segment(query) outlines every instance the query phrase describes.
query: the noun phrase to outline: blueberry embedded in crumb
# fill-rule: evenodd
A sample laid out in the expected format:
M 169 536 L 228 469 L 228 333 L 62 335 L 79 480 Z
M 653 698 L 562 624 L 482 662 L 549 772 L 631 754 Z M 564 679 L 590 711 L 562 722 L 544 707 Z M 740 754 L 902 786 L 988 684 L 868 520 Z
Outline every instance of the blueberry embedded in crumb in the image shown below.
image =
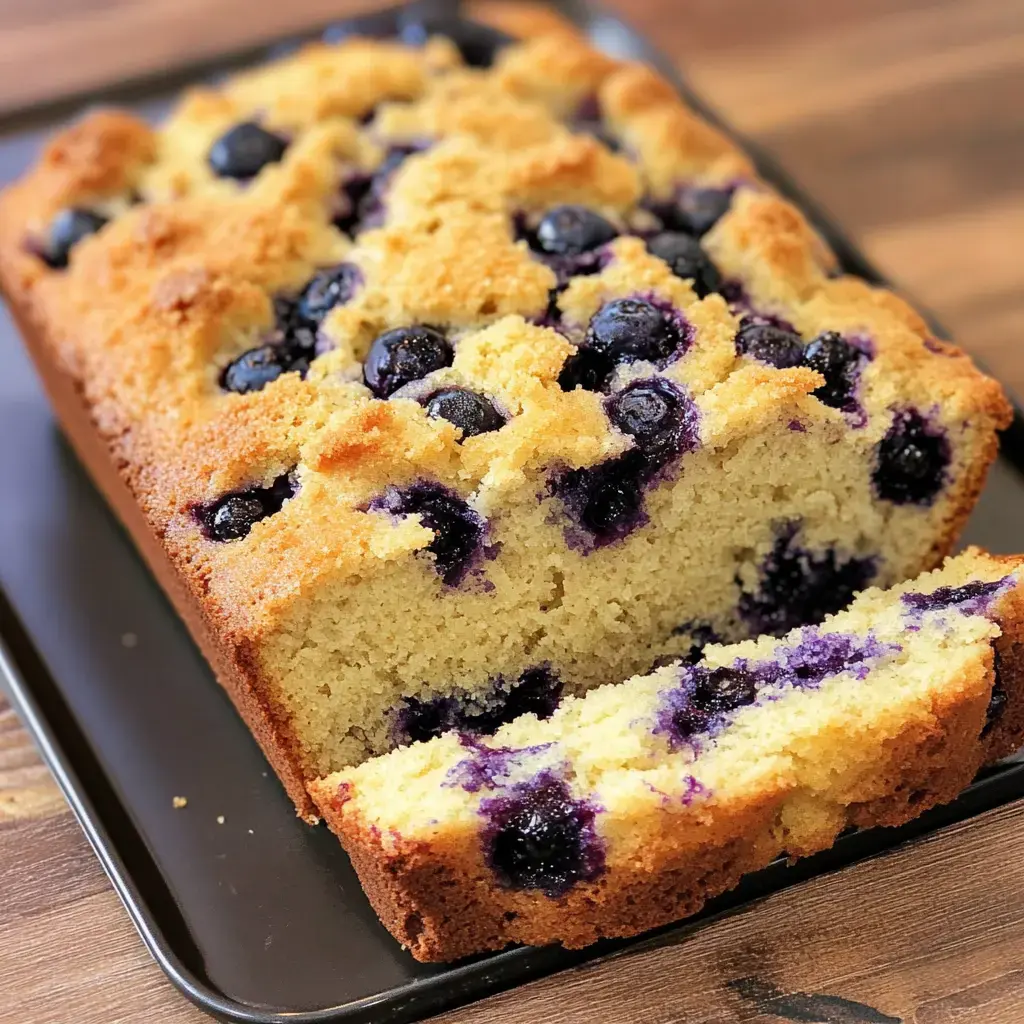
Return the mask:
M 60 210 L 51 221 L 46 238 L 39 249 L 39 255 L 52 269 L 63 269 L 67 267 L 71 251 L 76 244 L 86 237 L 97 232 L 108 223 L 108 218 L 93 211 L 73 207 Z
M 288 355 L 281 346 L 266 344 L 249 350 L 227 365 L 222 373 L 220 381 L 221 387 L 227 391 L 240 394 L 258 391 L 290 369 Z
M 436 329 L 425 325 L 417 325 L 392 329 L 377 337 L 372 344 L 364 364 L 364 381 L 378 398 L 386 398 L 406 384 L 424 377 L 437 370 L 451 365 L 454 357 L 452 346 L 444 335 Z
M 678 386 L 664 378 L 652 378 L 634 382 L 614 395 L 606 401 L 606 410 L 613 425 L 634 439 L 637 450 L 652 468 L 659 468 L 685 452 L 694 450 L 698 443 L 697 421 L 698 413 L 695 405 Z
M 595 350 L 586 346 L 581 346 L 576 353 L 568 357 L 559 374 L 558 383 L 563 391 L 572 391 L 578 387 L 589 391 L 598 392 L 604 389 L 616 365 L 614 360 L 606 353 Z
M 391 487 L 379 498 L 375 499 L 366 507 L 366 511 L 384 511 L 394 515 L 419 515 L 423 525 L 435 535 L 426 550 L 434 555 L 435 569 L 447 586 L 459 586 L 482 556 L 487 522 L 460 497 L 437 483 L 420 483 L 405 489 Z
M 590 551 L 621 539 L 646 523 L 647 517 L 643 507 L 643 491 L 650 478 L 651 468 L 639 452 L 631 451 L 624 455 L 592 467 L 570 470 L 555 478 L 551 485 L 552 493 L 560 499 L 569 518 L 583 533 L 579 537 L 569 534 L 569 543 Z
M 916 410 L 905 410 L 896 414 L 890 428 L 878 445 L 876 451 L 876 463 L 872 477 L 876 493 L 882 499 L 898 504 L 929 505 L 938 495 L 944 486 L 951 457 L 950 445 L 944 431 L 939 427 L 931 424 Z
M 737 709 L 754 703 L 757 698 L 759 678 L 757 674 L 739 666 L 712 668 L 698 665 L 684 672 L 680 686 L 665 693 L 665 707 L 655 731 L 668 733 L 670 744 L 675 747 L 701 733 L 710 732 L 715 720 Z
M 549 771 L 542 771 L 532 780 L 514 785 L 503 794 L 483 800 L 479 811 L 488 821 L 482 835 L 485 857 L 502 885 L 514 889 L 540 890 L 552 898 L 563 895 L 577 884 L 594 880 L 604 869 L 604 847 L 594 827 L 597 809 L 587 802 L 573 798 L 567 784 Z
M 832 548 L 815 553 L 796 544 L 797 529 L 791 525 L 780 532 L 770 552 L 760 567 L 760 582 L 757 592 L 740 594 L 738 609 L 741 618 L 755 635 L 763 633 L 779 636 L 798 626 L 816 622 L 848 605 L 857 592 L 870 585 L 875 576 L 876 560 L 872 558 L 843 557 Z
M 310 325 L 318 326 L 334 307 L 348 303 L 355 295 L 362 283 L 362 274 L 358 267 L 349 263 L 342 263 L 336 266 L 319 271 L 305 287 L 296 304 L 296 315 Z
M 722 276 L 697 239 L 688 234 L 675 232 L 662 232 L 649 239 L 647 243 L 648 252 L 667 263 L 675 276 L 692 281 L 692 286 L 698 297 L 702 298 L 719 290 L 722 283 Z
M 856 407 L 855 392 L 861 366 L 867 357 L 863 351 L 848 342 L 838 333 L 829 331 L 818 336 L 806 346 L 803 364 L 821 374 L 825 379 L 825 383 L 813 392 L 813 396 L 829 407 L 849 412 Z
M 609 357 L 618 363 L 645 360 L 655 362 L 667 361 L 684 346 L 687 340 L 675 317 L 650 301 L 640 298 L 622 298 L 606 303 L 590 321 L 584 345 Z
M 482 395 L 464 388 L 450 387 L 435 392 L 426 399 L 423 404 L 428 416 L 446 420 L 462 430 L 463 439 L 500 429 L 505 423 L 505 419 L 497 410 L 491 401 Z
M 208 156 L 209 165 L 217 176 L 241 180 L 253 178 L 267 165 L 281 160 L 287 148 L 287 142 L 278 135 L 268 131 L 255 122 L 243 122 L 231 128 L 213 143 Z
M 197 507 L 194 512 L 209 539 L 221 542 L 241 539 L 248 535 L 255 523 L 276 513 L 295 492 L 295 486 L 290 474 L 285 474 L 275 479 L 269 487 L 256 487 L 226 495 L 209 505 Z
M 700 675 L 692 697 L 694 704 L 703 710 L 713 714 L 722 714 L 753 703 L 757 696 L 757 677 L 751 672 L 734 666 L 708 669 Z
M 796 332 L 770 323 L 754 322 L 748 320 L 742 323 L 735 340 L 737 354 L 749 356 L 762 362 L 780 369 L 793 368 L 803 364 L 805 349 L 802 339 Z
M 499 679 L 481 694 L 462 693 L 436 696 L 428 699 L 406 697 L 393 713 L 392 740 L 397 745 L 429 740 L 453 729 L 466 736 L 492 735 L 502 726 L 525 714 L 534 714 L 540 719 L 547 719 L 554 712 L 561 698 L 562 683 L 548 668 L 539 667 L 525 671 L 517 681 L 509 685 Z
M 554 256 L 574 256 L 589 252 L 613 240 L 618 234 L 617 228 L 605 218 L 584 206 L 574 205 L 562 205 L 547 212 L 541 220 L 532 239 L 533 247 L 543 253 Z
M 942 610 L 953 608 L 966 614 L 985 614 L 991 603 L 1007 586 L 1009 577 L 994 581 L 973 581 L 957 586 L 948 586 L 940 587 L 929 593 L 911 591 L 901 596 L 901 603 L 910 610 L 920 612 Z

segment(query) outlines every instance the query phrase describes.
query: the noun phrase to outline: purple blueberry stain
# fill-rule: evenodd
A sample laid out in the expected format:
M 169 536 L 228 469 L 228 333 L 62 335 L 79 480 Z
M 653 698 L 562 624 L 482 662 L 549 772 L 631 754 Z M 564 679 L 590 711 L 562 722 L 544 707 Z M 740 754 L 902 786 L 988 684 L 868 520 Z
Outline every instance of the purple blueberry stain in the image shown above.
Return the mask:
M 910 592 L 901 595 L 901 603 L 910 611 L 919 615 L 926 612 L 952 610 L 967 615 L 987 615 L 994 600 L 1009 589 L 1014 580 L 1012 574 L 995 581 L 973 581 L 957 586 L 948 586 L 940 587 L 930 593 Z
M 219 542 L 238 540 L 246 537 L 256 523 L 279 512 L 287 500 L 295 495 L 297 488 L 292 472 L 280 475 L 267 487 L 251 487 L 224 495 L 210 504 L 194 506 L 193 514 L 208 539 Z
M 818 621 L 848 605 L 856 593 L 871 584 L 876 572 L 876 558 L 844 557 L 833 548 L 815 552 L 798 545 L 798 527 L 791 523 L 780 529 L 772 548 L 760 567 L 758 589 L 753 592 L 742 591 L 738 603 L 739 615 L 753 635 L 765 633 L 779 637 L 794 628 Z M 737 584 L 743 589 L 738 577 Z
M 473 794 L 484 789 L 492 790 L 499 789 L 510 781 L 512 774 L 525 769 L 530 762 L 538 758 L 549 759 L 557 745 L 553 743 L 545 743 L 520 748 L 488 746 L 472 734 L 460 734 L 459 741 L 470 753 L 449 769 L 442 785 L 446 787 L 458 787 Z
M 562 685 L 557 676 L 546 667 L 538 667 L 526 671 L 511 684 L 500 678 L 494 681 L 481 694 L 464 692 L 438 696 L 428 699 L 405 697 L 393 715 L 391 734 L 395 746 L 432 739 L 448 731 L 455 730 L 466 735 L 491 735 L 502 726 L 525 714 L 532 713 L 542 720 L 551 716 L 561 699 Z
M 847 672 L 862 681 L 881 659 L 900 650 L 900 644 L 882 642 L 870 634 L 823 633 L 814 626 L 803 630 L 795 642 L 777 647 L 771 659 L 753 663 L 741 658 L 727 666 L 711 667 L 704 664 L 680 666 L 678 684 L 662 692 L 653 727 L 654 735 L 664 735 L 672 752 L 687 748 L 699 754 L 701 737 L 713 738 L 728 724 L 734 712 L 775 696 L 780 688 L 817 688 L 829 679 Z
M 422 482 L 403 489 L 392 486 L 366 506 L 364 511 L 389 513 L 394 516 L 419 515 L 422 524 L 435 535 L 425 549 L 434 556 L 434 568 L 447 587 L 458 587 L 486 557 L 486 544 L 487 524 L 485 519 L 457 494 L 437 483 Z
M 916 409 L 905 409 L 896 412 L 889 430 L 877 445 L 872 480 L 876 494 L 882 499 L 898 505 L 930 506 L 945 486 L 952 455 L 950 443 L 943 428 L 930 421 Z
M 604 844 L 596 831 L 595 822 L 599 808 L 588 801 L 574 798 L 567 783 L 550 770 L 544 770 L 528 781 L 513 785 L 502 793 L 481 801 L 479 812 L 486 822 L 481 834 L 484 857 L 501 885 L 512 889 L 541 891 L 550 898 L 562 897 L 578 884 L 593 881 L 602 874 L 605 864 Z

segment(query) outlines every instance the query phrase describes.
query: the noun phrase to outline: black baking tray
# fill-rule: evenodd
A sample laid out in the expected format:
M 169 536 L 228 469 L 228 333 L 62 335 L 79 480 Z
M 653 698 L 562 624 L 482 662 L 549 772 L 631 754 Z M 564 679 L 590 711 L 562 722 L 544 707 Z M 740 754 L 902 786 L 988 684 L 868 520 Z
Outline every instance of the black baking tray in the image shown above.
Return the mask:
M 0 328 L 0 666 L 20 712 L 150 951 L 178 988 L 204 1009 L 221 1019 L 251 1022 L 403 1022 L 422 1018 L 546 974 L 647 943 L 681 943 L 700 922 L 799 881 L 859 860 L 1024 795 L 1024 764 L 1008 763 L 988 771 L 955 802 L 902 828 L 848 833 L 833 849 L 789 867 L 781 861 L 754 875 L 689 922 L 631 942 L 606 942 L 582 951 L 521 948 L 452 965 L 417 965 L 378 924 L 340 847 L 326 829 L 304 826 L 164 596 L 59 434 L 12 324 L 3 316 Z M 1018 415 L 966 537 L 999 553 L 1020 550 L 1024 506 L 1024 432 Z M 101 97 L 95 94 L 6 117 L 0 124 L 0 181 L 15 177 L 33 160 L 49 128 L 69 112 Z M 555 3 L 602 47 L 618 56 L 645 59 L 673 78 L 694 105 L 711 114 L 685 86 L 670 63 L 619 19 L 583 2 Z M 102 96 L 157 115 L 180 83 L 268 57 L 277 45 L 109 90 Z M 877 282 L 879 276 L 861 254 L 770 160 L 754 151 L 764 175 L 801 204 L 832 244 L 845 268 Z M 374 15 L 369 28 L 384 33 L 407 25 L 409 16 L 396 9 Z M 429 16 L 457 16 L 457 2 L 429 4 Z M 172 809 L 174 796 L 186 796 L 187 808 Z

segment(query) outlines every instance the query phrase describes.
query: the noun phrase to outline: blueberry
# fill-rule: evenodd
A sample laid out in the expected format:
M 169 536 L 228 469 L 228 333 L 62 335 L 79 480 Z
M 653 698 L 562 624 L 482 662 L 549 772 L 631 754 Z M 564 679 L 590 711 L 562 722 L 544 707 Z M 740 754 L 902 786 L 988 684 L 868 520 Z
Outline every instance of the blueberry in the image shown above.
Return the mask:
M 425 14 L 417 9 L 418 5 L 400 16 L 399 38 L 409 46 L 423 46 L 432 35 L 443 35 L 454 42 L 468 66 L 482 68 L 490 67 L 500 49 L 514 41 L 513 37 L 491 26 L 459 17 Z
M 224 499 L 216 508 L 210 520 L 210 532 L 215 540 L 224 541 L 239 539 L 247 535 L 255 523 L 264 517 L 263 506 L 257 498 L 240 495 L 233 495 Z
M 552 897 L 563 895 L 579 882 L 594 880 L 604 868 L 603 848 L 594 829 L 595 810 L 585 802 L 573 799 L 567 785 L 550 772 L 543 772 L 533 780 L 513 786 L 507 795 L 482 800 L 479 812 L 490 820 L 483 834 L 485 856 L 502 885 L 515 889 L 537 889 Z
M 796 367 L 803 363 L 805 351 L 803 341 L 797 333 L 772 324 L 746 321 L 742 323 L 735 340 L 736 349 L 739 354 L 746 355 L 772 366 L 782 369 Z
M 71 250 L 82 239 L 97 232 L 108 222 L 108 218 L 89 210 L 71 207 L 63 209 L 55 215 L 49 226 L 48 236 L 41 246 L 40 256 L 53 269 L 64 269 L 68 264 Z
M 682 191 L 674 202 L 655 204 L 654 211 L 661 219 L 665 228 L 671 231 L 680 231 L 699 238 L 707 233 L 730 208 L 732 190 L 710 189 L 687 189 Z
M 209 505 L 196 508 L 195 514 L 210 539 L 221 542 L 236 540 L 247 536 L 255 523 L 281 510 L 285 501 L 295 493 L 295 487 L 290 475 L 286 474 L 278 478 L 268 487 L 251 488 L 245 491 L 227 495 Z
M 628 362 L 636 360 L 665 361 L 682 347 L 686 339 L 676 320 L 666 312 L 647 300 L 635 298 L 623 298 L 606 303 L 590 321 L 585 344 L 589 347 L 610 357 L 616 362 Z
M 757 696 L 757 679 L 752 673 L 736 667 L 718 667 L 701 673 L 692 697 L 693 704 L 702 710 L 712 714 L 723 714 L 753 703 Z
M 582 345 L 576 353 L 568 357 L 559 374 L 558 383 L 563 391 L 571 391 L 578 387 L 594 392 L 601 391 L 605 386 L 615 367 L 615 361 L 607 354 Z
M 394 174 L 408 157 L 423 150 L 424 144 L 402 144 L 391 146 L 383 160 L 372 173 L 358 172 L 351 174 L 343 184 L 341 199 L 341 208 L 334 218 L 334 224 L 341 230 L 353 235 L 380 224 L 384 216 L 384 202 Z
M 463 388 L 452 387 L 440 390 L 434 393 L 425 401 L 424 405 L 428 416 L 447 420 L 462 430 L 463 439 L 499 429 L 505 424 L 504 418 L 486 397 Z
M 693 404 L 676 385 L 663 378 L 636 381 L 606 401 L 606 409 L 612 424 L 635 440 L 636 448 L 653 468 L 660 467 L 683 452 L 693 449 L 697 444 L 696 410 Z
M 432 483 L 421 483 L 405 489 L 389 488 L 383 496 L 371 502 L 366 508 L 370 511 L 385 511 L 395 515 L 419 515 L 423 525 L 434 533 L 434 538 L 426 549 L 435 556 L 435 568 L 447 586 L 456 586 L 462 582 L 482 553 L 486 525 L 484 519 L 461 498 L 440 485 Z
M 872 477 L 875 489 L 879 497 L 897 504 L 929 505 L 943 488 L 951 456 L 950 446 L 943 431 L 931 425 L 915 410 L 906 410 L 897 414 L 892 425 L 877 447 L 876 462 Z
M 454 698 L 443 696 L 425 700 L 413 697 L 405 698 L 396 716 L 392 738 L 396 745 L 428 741 L 441 735 L 453 727 L 456 703 Z
M 591 251 L 613 240 L 618 234 L 617 229 L 605 218 L 583 206 L 575 205 L 562 205 L 547 212 L 538 225 L 533 240 L 534 247 L 541 252 L 555 256 L 574 256 Z
M 648 251 L 668 264 L 673 273 L 680 278 L 691 280 L 695 293 L 702 298 L 711 293 L 718 291 L 722 283 L 720 273 L 697 239 L 687 234 L 674 232 L 663 232 L 652 237 L 647 244 Z
M 296 308 L 297 315 L 310 324 L 319 325 L 333 307 L 349 302 L 362 283 L 362 276 L 359 268 L 352 264 L 343 263 L 334 267 L 320 271 L 307 285 L 299 299 Z
M 650 466 L 639 452 L 631 451 L 624 455 L 592 467 L 566 471 L 552 482 L 552 492 L 561 499 L 567 514 L 574 524 L 586 533 L 585 547 L 597 548 L 621 539 L 646 522 L 643 506 L 643 491 L 650 474 Z
M 243 394 L 260 390 L 290 368 L 286 352 L 279 346 L 265 344 L 247 351 L 226 366 L 222 374 L 220 383 L 224 390 L 235 393 Z
M 825 383 L 813 392 L 814 396 L 829 407 L 849 411 L 855 402 L 854 395 L 861 365 L 866 357 L 862 351 L 846 341 L 837 332 L 825 332 L 808 344 L 805 352 L 804 365 L 820 373 L 825 379 Z
M 208 160 L 210 167 L 217 176 L 243 180 L 254 177 L 268 164 L 280 161 L 287 147 L 285 140 L 253 122 L 243 122 L 231 128 L 216 140 L 209 151 Z
M 418 325 L 392 329 L 377 337 L 371 346 L 364 365 L 364 381 L 377 397 L 385 399 L 407 383 L 424 377 L 434 371 L 450 365 L 454 357 L 453 349 L 447 339 L 440 331 L 425 325 Z
M 846 607 L 857 592 L 868 586 L 874 580 L 876 564 L 873 558 L 842 558 L 831 548 L 815 554 L 796 545 L 796 528 L 790 525 L 780 533 L 760 569 L 760 584 L 756 593 L 741 593 L 738 612 L 753 634 L 767 633 L 779 637 L 793 628 L 815 622 Z

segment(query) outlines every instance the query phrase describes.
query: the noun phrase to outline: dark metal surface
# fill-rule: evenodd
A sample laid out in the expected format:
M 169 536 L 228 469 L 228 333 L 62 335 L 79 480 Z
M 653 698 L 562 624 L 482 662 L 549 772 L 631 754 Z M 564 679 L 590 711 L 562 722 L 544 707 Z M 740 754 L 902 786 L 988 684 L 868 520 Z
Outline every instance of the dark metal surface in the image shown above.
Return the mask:
M 301 822 L 164 597 L 59 435 L 12 325 L 4 315 L 0 322 L 0 656 L 15 701 L 148 946 L 178 987 L 212 1014 L 238 1021 L 408 1021 L 635 943 L 607 943 L 575 954 L 558 949 L 520 949 L 452 966 L 417 965 L 378 924 L 339 846 L 325 828 L 311 829 Z M 1024 794 L 1024 767 L 1004 767 L 991 772 L 958 801 L 902 829 L 850 834 L 831 851 L 791 867 L 772 865 L 711 906 L 701 919 Z M 968 530 L 969 539 L 1001 553 L 1017 550 L 1024 507 L 1024 448 L 1012 437 Z M 561 5 L 602 46 L 618 55 L 647 58 L 671 74 L 673 69 L 621 23 L 572 0 Z M 15 177 L 33 160 L 45 130 L 21 118 L 0 137 L 0 181 Z M 859 253 L 824 221 L 819 221 L 849 268 L 876 277 Z M 651 941 L 678 941 L 695 923 L 668 929 Z M 152 92 L 137 108 L 153 115 L 166 103 Z M 767 175 L 795 195 L 789 180 L 766 164 Z M 187 796 L 186 809 L 172 809 L 173 796 Z M 401 27 L 393 11 L 385 28 Z

